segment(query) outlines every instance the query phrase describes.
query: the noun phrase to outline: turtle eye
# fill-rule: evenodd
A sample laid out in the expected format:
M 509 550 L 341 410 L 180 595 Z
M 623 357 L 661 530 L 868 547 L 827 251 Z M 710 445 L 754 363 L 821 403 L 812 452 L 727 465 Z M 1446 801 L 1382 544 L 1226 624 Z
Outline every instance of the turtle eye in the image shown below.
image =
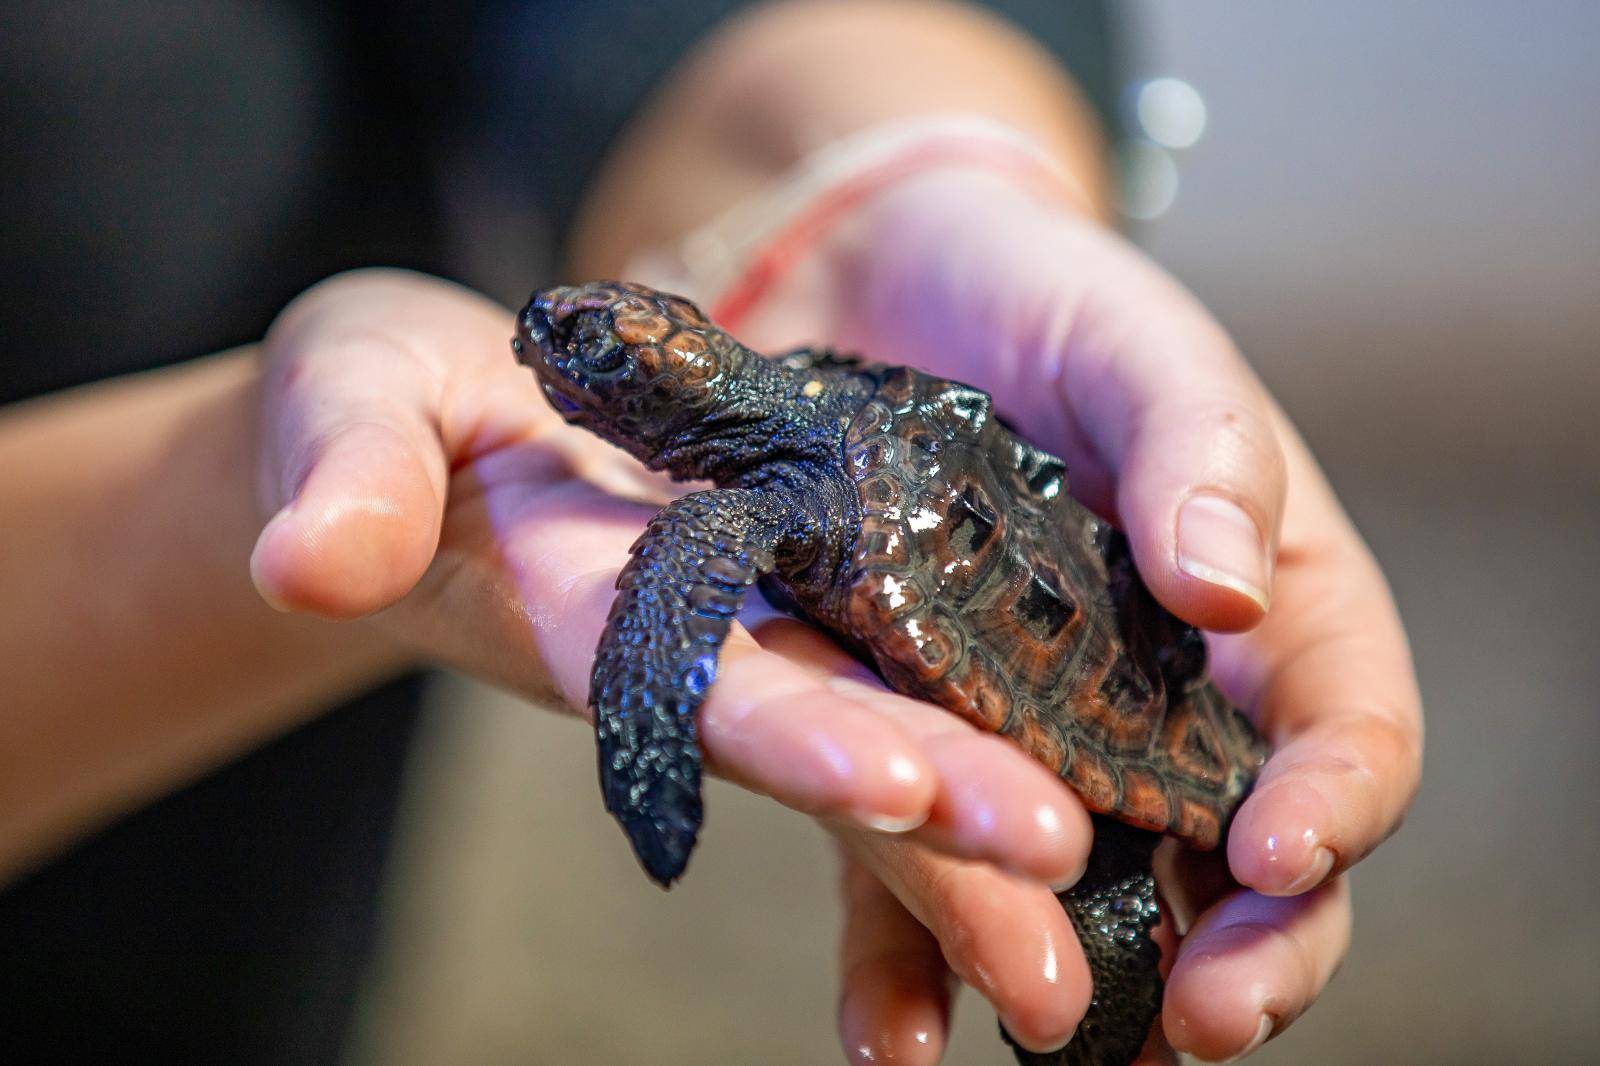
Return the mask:
M 621 367 L 626 359 L 626 352 L 623 345 L 613 339 L 605 342 L 583 346 L 579 353 L 585 368 L 593 372 L 603 373 L 613 371 Z
M 613 330 L 606 316 L 591 311 L 579 315 L 571 325 L 566 339 L 568 351 L 577 358 L 586 372 L 603 374 L 615 371 L 624 365 L 627 357 L 622 341 Z

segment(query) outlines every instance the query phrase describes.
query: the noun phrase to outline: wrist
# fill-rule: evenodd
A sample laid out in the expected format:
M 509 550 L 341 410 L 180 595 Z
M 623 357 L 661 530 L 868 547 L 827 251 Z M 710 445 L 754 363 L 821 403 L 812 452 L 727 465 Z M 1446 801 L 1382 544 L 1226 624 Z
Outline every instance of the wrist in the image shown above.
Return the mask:
M 812 319 L 834 317 L 862 292 L 862 273 L 883 260 L 883 253 L 914 239 L 925 248 L 932 234 L 1019 212 L 1036 223 L 1041 214 L 1084 219 L 1100 214 L 1088 180 L 1026 135 L 992 119 L 968 114 L 945 114 L 887 122 L 825 145 L 755 196 L 688 235 L 675 246 L 634 258 L 628 275 L 698 298 L 725 328 L 771 336 L 764 324 L 775 310 L 807 308 Z
M 238 352 L 66 392 L 8 412 L 0 427 L 0 509 L 19 518 L 0 531 L 0 573 L 7 595 L 0 616 L 0 657 L 8 656 L 7 713 L 0 725 L 0 770 L 8 786 L 0 800 L 0 878 L 92 827 L 307 718 L 317 707 L 384 677 L 400 661 L 389 643 L 367 629 L 277 615 L 259 599 L 249 581 L 246 562 L 260 520 L 254 493 L 256 366 L 248 353 Z
M 1105 224 L 1091 204 L 1073 195 L 1069 188 L 1055 188 L 996 169 L 959 161 L 907 175 L 863 203 L 858 210 L 817 245 L 818 258 L 835 282 L 836 292 L 858 298 L 912 269 L 920 275 L 936 271 L 941 258 L 955 261 L 1004 234 L 1027 234 L 1032 240 L 1061 227 L 1103 228 Z

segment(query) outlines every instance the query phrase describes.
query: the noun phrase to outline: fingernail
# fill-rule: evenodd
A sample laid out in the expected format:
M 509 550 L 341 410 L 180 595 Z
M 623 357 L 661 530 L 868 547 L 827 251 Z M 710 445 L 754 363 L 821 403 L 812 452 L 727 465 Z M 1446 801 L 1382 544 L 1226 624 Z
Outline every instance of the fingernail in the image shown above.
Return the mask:
M 908 817 L 899 817 L 870 813 L 859 814 L 856 820 L 867 828 L 879 832 L 891 834 L 904 834 L 925 825 L 929 815 L 926 811 Z
M 925 804 L 921 809 L 910 815 L 892 814 L 874 810 L 858 810 L 854 816 L 858 823 L 877 832 L 898 834 L 908 832 L 921 826 L 928 820 L 931 808 Z M 902 754 L 894 754 L 889 757 L 884 768 L 888 779 L 903 788 L 914 787 L 921 781 L 923 774 L 916 761 Z
M 1073 1028 L 1064 1038 L 1058 1041 L 1042 1043 L 1037 1045 L 1025 1043 L 1015 1035 L 1015 1029 L 1001 1016 L 1002 1027 L 1013 1043 L 1027 1051 L 1039 1055 L 1051 1054 L 1065 1048 L 1077 1036 L 1077 1027 Z
M 1066 831 L 1065 826 L 1058 812 L 1052 805 L 1042 804 L 1034 812 L 1035 826 L 1041 834 L 1053 842 L 1065 837 Z M 1052 892 L 1059 895 L 1072 887 L 1080 881 L 1086 872 L 1086 857 L 1064 878 L 1049 883 Z
M 263 547 L 278 527 L 289 519 L 293 507 L 292 503 L 282 508 L 266 523 L 258 537 L 249 560 L 249 567 L 252 581 L 262 599 L 275 610 L 286 612 L 290 610 L 289 606 L 279 599 L 271 585 L 265 578 L 261 568 L 261 555 Z
M 1304 893 L 1318 886 L 1326 879 L 1334 864 L 1335 858 L 1334 853 L 1326 847 L 1318 847 L 1309 866 L 1301 876 L 1284 887 L 1282 894 L 1286 896 L 1292 896 Z
M 1213 495 L 1195 495 L 1180 507 L 1177 528 L 1178 565 L 1183 571 L 1201 580 L 1235 590 L 1257 602 L 1264 611 L 1267 607 L 1269 578 L 1263 538 L 1256 524 L 1245 511 L 1232 501 Z
M 1256 1034 L 1238 1053 L 1222 1062 L 1231 1063 L 1242 1060 L 1260 1048 L 1272 1033 L 1273 1023 L 1270 1015 L 1263 1013 L 1260 1018 Z
M 1071 889 L 1080 881 L 1086 872 L 1086 866 L 1079 868 L 1069 877 L 1060 881 L 1051 883 L 1049 887 L 1054 894 L 1059 895 Z
M 897 784 L 905 786 L 915 785 L 921 780 L 922 774 L 921 770 L 914 760 L 904 755 L 897 755 L 890 756 L 886 767 L 889 778 Z

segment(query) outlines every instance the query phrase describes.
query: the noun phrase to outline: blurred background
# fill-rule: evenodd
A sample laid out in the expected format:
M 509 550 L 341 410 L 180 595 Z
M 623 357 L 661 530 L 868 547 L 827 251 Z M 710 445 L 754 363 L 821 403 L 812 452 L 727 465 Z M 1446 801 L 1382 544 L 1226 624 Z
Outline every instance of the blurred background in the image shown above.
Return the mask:
M 1133 81 L 1172 75 L 1193 85 L 1204 104 L 1203 132 L 1190 148 L 1131 147 L 1133 232 L 1216 311 L 1307 435 L 1390 575 L 1413 639 L 1430 716 L 1425 786 L 1402 833 L 1354 873 L 1357 921 L 1351 956 L 1320 1004 L 1257 1058 L 1262 1063 L 1479 1063 L 1592 1061 L 1600 1052 L 1600 823 L 1597 532 L 1600 520 L 1600 202 L 1600 6 L 1583 3 L 1345 5 L 1339 9 L 1269 2 L 1185 3 L 1127 3 Z M 833 1029 L 835 870 L 827 840 L 806 820 L 716 783 L 695 875 L 667 896 L 647 884 L 597 800 L 591 739 L 584 727 L 463 681 L 437 682 L 423 752 L 409 774 L 403 832 L 388 893 L 381 960 L 363 999 L 356 1066 L 528 1063 L 825 1063 L 839 1060 Z M 959 1001 L 951 1063 L 1005 1062 L 990 1012 L 971 994 Z M 1142 110 L 1153 138 L 1179 144 L 1200 127 L 1193 101 L 1181 91 Z M 1131 129 L 1138 133 L 1138 94 L 1129 94 Z

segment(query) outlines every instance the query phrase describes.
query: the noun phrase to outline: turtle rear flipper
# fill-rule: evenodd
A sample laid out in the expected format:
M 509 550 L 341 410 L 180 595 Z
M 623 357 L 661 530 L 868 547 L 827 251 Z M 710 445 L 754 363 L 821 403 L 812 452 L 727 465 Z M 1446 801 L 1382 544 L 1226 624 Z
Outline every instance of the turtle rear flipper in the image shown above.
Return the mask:
M 1136 1060 L 1159 1016 L 1163 998 L 1163 981 L 1159 969 L 1162 952 L 1152 936 L 1161 916 L 1151 859 L 1161 836 L 1101 815 L 1094 815 L 1094 841 L 1085 874 L 1078 883 L 1058 897 L 1075 929 L 1090 970 L 1092 993 L 1090 1005 L 1070 1043 L 1055 1052 L 1037 1053 L 1021 1048 L 1002 1027 L 1001 1031 L 1021 1066 L 1123 1066 Z
M 599 772 L 606 806 L 624 828 L 643 867 L 663 887 L 682 875 L 702 822 L 701 763 L 694 715 L 716 675 L 718 654 L 750 585 L 774 568 L 774 557 L 795 514 L 772 493 L 737 489 L 698 491 L 673 502 L 656 515 L 632 548 L 633 556 L 617 578 L 618 593 L 597 650 L 590 690 L 599 750 Z

